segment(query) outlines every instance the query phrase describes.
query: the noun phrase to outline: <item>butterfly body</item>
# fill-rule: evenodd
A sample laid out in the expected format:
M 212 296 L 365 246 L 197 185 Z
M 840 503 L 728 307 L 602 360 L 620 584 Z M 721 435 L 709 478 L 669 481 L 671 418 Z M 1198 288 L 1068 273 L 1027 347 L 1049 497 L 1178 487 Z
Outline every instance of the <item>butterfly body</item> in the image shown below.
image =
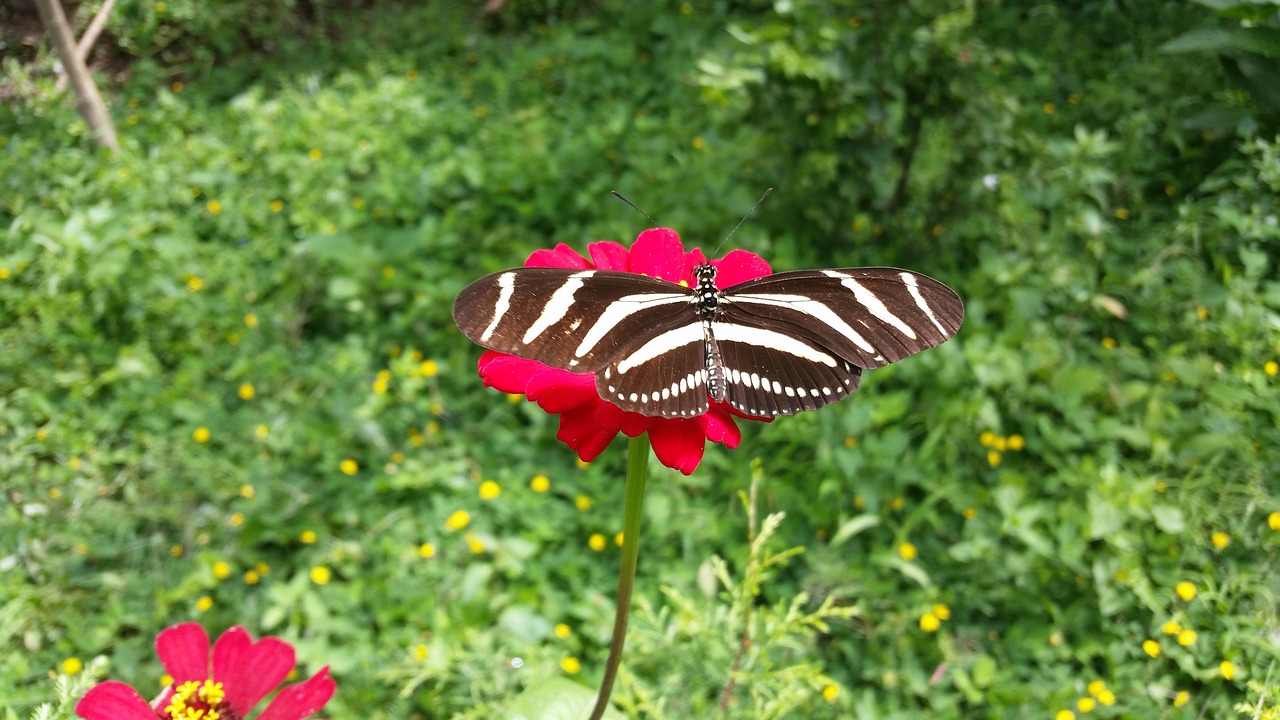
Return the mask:
M 692 288 L 641 275 L 607 271 L 552 268 L 518 268 L 483 277 L 462 290 L 453 308 L 454 320 L 467 336 L 482 346 L 575 373 L 594 373 L 599 396 L 623 409 L 650 416 L 684 418 L 705 414 L 711 401 L 726 402 L 744 414 L 762 417 L 787 415 L 824 406 L 856 390 L 862 369 L 879 367 L 946 341 L 955 334 L 963 318 L 963 305 L 952 290 L 927 276 L 894 268 L 859 268 L 784 272 L 717 289 L 715 266 L 702 264 L 694 269 Z

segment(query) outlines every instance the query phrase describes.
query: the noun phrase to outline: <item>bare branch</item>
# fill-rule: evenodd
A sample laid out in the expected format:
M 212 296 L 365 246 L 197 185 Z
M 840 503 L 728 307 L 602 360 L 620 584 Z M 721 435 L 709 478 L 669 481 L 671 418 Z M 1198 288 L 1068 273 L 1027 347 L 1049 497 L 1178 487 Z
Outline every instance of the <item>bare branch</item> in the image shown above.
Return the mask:
M 35 0 L 41 19 L 68 76 L 76 96 L 78 110 L 85 119 L 97 143 L 118 153 L 119 146 L 114 127 L 106 108 L 83 58 L 75 46 L 73 34 L 59 0 Z

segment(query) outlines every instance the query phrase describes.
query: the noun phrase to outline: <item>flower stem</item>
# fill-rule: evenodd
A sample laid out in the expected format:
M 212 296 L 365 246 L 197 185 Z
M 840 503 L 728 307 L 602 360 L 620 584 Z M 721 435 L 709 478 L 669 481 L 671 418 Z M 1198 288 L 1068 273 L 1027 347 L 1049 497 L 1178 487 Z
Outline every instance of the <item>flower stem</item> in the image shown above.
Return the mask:
M 595 706 L 589 720 L 600 720 L 608 707 L 613 686 L 621 660 L 628 623 L 637 564 L 644 493 L 646 484 L 650 445 L 647 435 L 643 434 L 630 439 L 629 445 L 624 512 L 622 558 L 619 576 L 615 615 L 615 622 L 606 666 Z

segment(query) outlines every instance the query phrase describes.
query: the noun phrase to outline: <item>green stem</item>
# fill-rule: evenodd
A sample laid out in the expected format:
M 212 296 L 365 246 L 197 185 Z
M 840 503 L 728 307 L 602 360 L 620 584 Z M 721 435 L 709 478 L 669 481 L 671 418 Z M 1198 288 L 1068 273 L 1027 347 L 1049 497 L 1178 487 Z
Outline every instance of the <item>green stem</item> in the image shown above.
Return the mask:
M 613 634 L 611 639 L 608 659 L 595 706 L 589 720 L 600 720 L 609 705 L 609 700 L 622 656 L 631 605 L 631 600 L 637 566 L 643 503 L 647 474 L 650 445 L 647 435 L 642 435 L 630 439 L 629 445 L 624 512 L 622 558 L 620 567 Z

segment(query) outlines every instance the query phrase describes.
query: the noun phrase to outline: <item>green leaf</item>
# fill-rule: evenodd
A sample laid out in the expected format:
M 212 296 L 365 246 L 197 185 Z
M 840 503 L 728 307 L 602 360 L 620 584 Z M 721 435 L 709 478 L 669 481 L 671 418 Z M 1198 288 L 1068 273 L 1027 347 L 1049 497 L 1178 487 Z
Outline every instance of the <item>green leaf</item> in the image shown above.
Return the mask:
M 1165 43 L 1158 48 L 1161 53 L 1205 52 L 1227 54 L 1251 52 L 1270 57 L 1280 57 L 1280 32 L 1269 28 L 1213 28 L 1195 30 L 1184 34 Z
M 853 518 L 843 523 L 838 529 L 830 541 L 832 547 L 838 546 L 855 536 L 868 529 L 879 525 L 881 521 L 878 515 L 867 513 Z
M 530 686 L 513 701 L 504 716 L 512 720 L 581 720 L 589 716 L 596 703 L 597 692 L 567 679 L 555 677 Z M 624 716 L 610 705 L 602 717 L 609 720 L 625 720 Z
M 1161 531 L 1172 534 L 1182 533 L 1186 528 L 1185 518 L 1182 509 L 1174 505 L 1157 504 L 1151 510 L 1154 522 Z

